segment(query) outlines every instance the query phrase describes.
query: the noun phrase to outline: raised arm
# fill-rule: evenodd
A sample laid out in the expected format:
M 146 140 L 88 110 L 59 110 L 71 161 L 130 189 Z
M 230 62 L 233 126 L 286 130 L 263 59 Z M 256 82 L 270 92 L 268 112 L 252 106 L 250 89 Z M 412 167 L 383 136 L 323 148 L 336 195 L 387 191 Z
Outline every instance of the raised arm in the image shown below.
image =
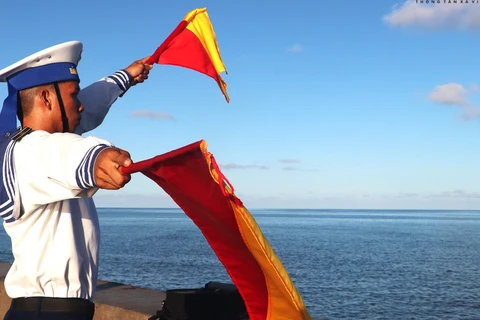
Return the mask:
M 124 69 L 120 70 L 109 76 L 101 79 L 86 87 L 79 92 L 78 97 L 84 107 L 82 118 L 80 125 L 76 128 L 75 133 L 80 135 L 84 133 L 92 130 L 98 127 L 103 121 L 113 103 L 131 87 L 148 79 L 148 75 L 152 65 L 145 64 L 148 57 L 140 60 L 134 61 L 131 65 Z

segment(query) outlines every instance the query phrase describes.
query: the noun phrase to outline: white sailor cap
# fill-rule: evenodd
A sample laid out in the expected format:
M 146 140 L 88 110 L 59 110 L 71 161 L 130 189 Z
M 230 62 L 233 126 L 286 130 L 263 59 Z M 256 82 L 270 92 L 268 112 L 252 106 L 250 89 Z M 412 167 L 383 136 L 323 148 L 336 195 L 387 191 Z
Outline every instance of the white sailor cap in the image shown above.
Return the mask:
M 1 70 L 0 71 L 0 82 L 7 82 L 8 86 L 8 96 L 4 101 L 2 109 L 0 113 L 0 135 L 14 131 L 16 127 L 17 101 L 18 93 L 21 90 L 59 81 L 80 81 L 76 68 L 81 58 L 83 47 L 82 43 L 78 41 L 70 41 L 47 48 L 29 56 Z

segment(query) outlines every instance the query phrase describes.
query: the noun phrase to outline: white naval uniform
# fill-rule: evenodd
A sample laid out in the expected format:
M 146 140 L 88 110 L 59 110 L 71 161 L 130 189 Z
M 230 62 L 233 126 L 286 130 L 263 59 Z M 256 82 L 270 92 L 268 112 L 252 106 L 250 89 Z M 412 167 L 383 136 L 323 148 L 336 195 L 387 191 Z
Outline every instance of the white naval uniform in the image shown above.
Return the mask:
M 13 298 L 35 296 L 81 298 L 93 300 L 98 272 L 99 246 L 99 221 L 92 197 L 98 189 L 93 183 L 93 167 L 94 161 L 99 152 L 112 144 L 107 141 L 94 137 L 84 137 L 77 135 L 94 129 L 102 122 L 110 107 L 121 94 L 127 90 L 130 80 L 124 71 L 120 70 L 111 76 L 100 80 L 80 91 L 79 98 L 84 106 L 81 123 L 75 134 L 65 133 L 57 133 L 51 134 L 44 131 L 34 131 L 17 142 L 11 141 L 7 150 L 2 170 L 6 175 L 7 184 L 14 185 L 14 201 L 10 216 L 4 216 L 4 227 L 11 239 L 14 262 L 5 279 L 5 288 L 9 297 Z M 9 171 L 8 166 L 13 164 L 14 169 Z

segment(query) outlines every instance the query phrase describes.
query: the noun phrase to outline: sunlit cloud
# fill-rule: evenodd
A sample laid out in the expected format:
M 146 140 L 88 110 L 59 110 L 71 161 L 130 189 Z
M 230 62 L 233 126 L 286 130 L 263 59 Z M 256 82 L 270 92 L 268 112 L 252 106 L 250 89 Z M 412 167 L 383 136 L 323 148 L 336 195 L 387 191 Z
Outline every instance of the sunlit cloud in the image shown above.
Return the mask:
M 391 12 L 383 17 L 384 22 L 393 27 L 413 27 L 432 30 L 476 30 L 480 29 L 480 5 L 471 0 L 459 0 L 455 4 L 450 0 L 428 1 L 406 0 L 401 6 L 395 5 Z
M 470 85 L 467 90 L 463 85 L 456 83 L 447 83 L 449 84 L 438 85 L 429 93 L 428 98 L 429 100 L 439 104 L 454 106 L 460 108 L 462 117 L 467 120 L 478 117 L 480 116 L 480 107 L 469 98 L 470 93 L 479 93 L 478 85 L 474 84 Z
M 436 198 L 451 198 L 470 199 L 475 199 L 480 198 L 480 193 L 478 192 L 471 192 L 463 190 L 453 190 L 451 191 L 445 191 L 440 193 L 434 194 L 429 195 L 429 197 Z
M 298 44 L 295 44 L 288 48 L 287 51 L 294 53 L 299 53 L 304 51 L 304 47 L 302 45 L 297 43 Z
M 298 159 L 279 159 L 279 162 L 282 163 L 299 163 L 302 162 Z
M 134 117 L 138 117 L 152 119 L 168 119 L 175 120 L 175 117 L 174 119 L 173 115 L 166 113 L 160 113 L 162 112 L 157 113 L 153 113 L 149 110 L 138 110 L 131 113 L 130 113 L 129 117 L 133 118 Z
M 259 169 L 263 170 L 268 169 L 268 167 L 263 165 L 245 165 L 233 163 L 227 163 L 229 164 L 220 165 L 221 168 L 226 170 L 241 169 Z

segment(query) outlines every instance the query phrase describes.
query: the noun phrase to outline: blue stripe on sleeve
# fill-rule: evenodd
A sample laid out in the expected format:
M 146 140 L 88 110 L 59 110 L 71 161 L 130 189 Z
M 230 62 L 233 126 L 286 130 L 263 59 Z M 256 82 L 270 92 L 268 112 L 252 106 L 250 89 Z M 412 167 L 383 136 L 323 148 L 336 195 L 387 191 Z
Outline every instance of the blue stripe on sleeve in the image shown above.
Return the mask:
M 76 170 L 76 181 L 79 188 L 83 189 L 87 189 L 91 188 L 96 187 L 94 179 L 94 167 L 95 161 L 99 153 L 103 150 L 110 147 L 110 146 L 104 144 L 100 144 L 93 147 L 89 149 L 83 158 Z
M 8 223 L 15 221 L 13 217 L 15 185 L 15 175 L 13 163 L 13 150 L 15 145 L 15 141 L 11 141 L 7 146 L 6 149 L 3 162 L 2 169 L 0 176 L 3 182 L 2 188 L 0 188 L 0 216 Z
M 121 90 L 125 92 L 129 87 L 133 79 L 131 75 L 126 71 L 122 69 L 107 77 L 108 78 L 112 80 L 118 85 Z

